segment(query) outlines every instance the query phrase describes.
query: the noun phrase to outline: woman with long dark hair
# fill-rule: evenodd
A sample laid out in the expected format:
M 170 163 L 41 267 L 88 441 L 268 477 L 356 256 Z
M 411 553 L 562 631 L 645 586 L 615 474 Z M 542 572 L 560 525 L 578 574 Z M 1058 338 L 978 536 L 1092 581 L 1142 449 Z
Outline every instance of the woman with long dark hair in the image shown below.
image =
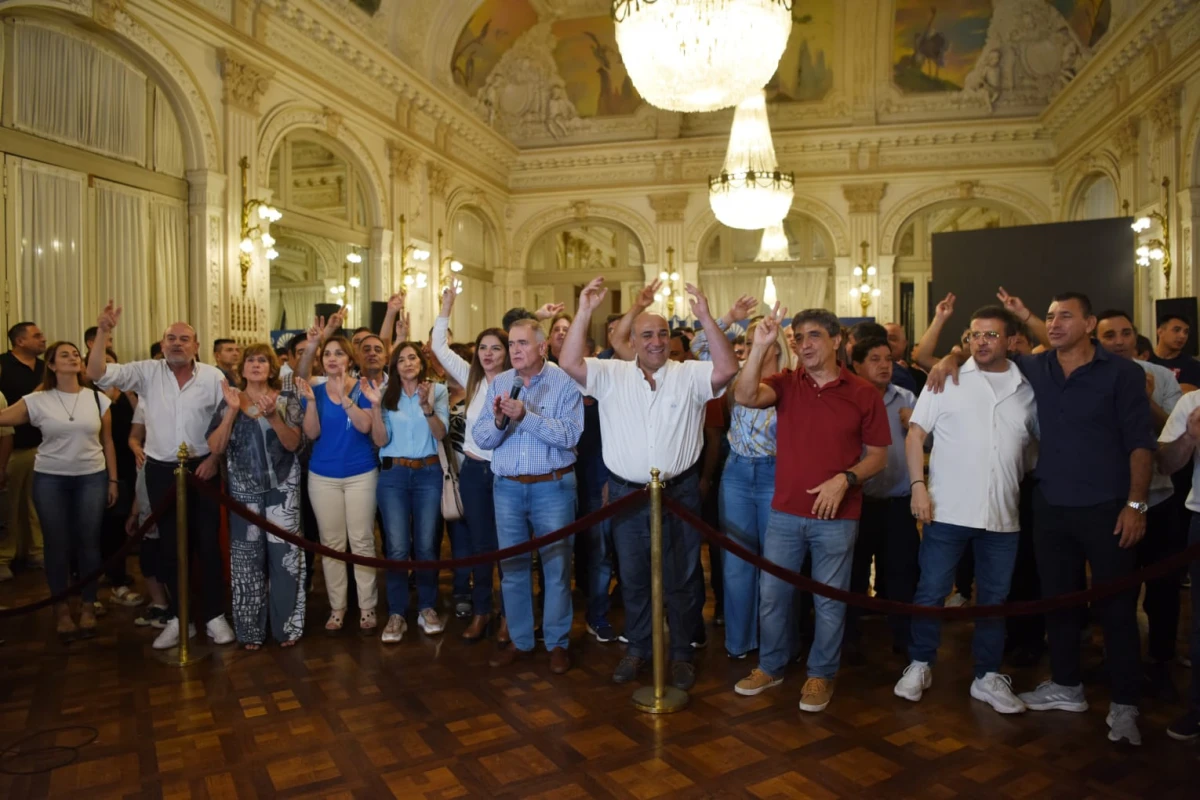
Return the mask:
M 290 383 L 286 392 L 281 382 L 279 362 L 271 345 L 259 343 L 246 347 L 234 372 L 239 379 L 237 387 L 222 384 L 224 398 L 210 422 L 207 439 L 212 453 L 225 456 L 228 469 L 228 487 L 231 497 L 288 532 L 300 534 L 299 494 L 300 464 L 295 452 L 300 448 L 303 411 Z M 299 548 L 272 535 L 237 514 L 230 514 L 229 526 L 234 630 L 244 649 L 257 651 L 265 641 L 269 620 L 273 637 L 284 647 L 293 645 L 303 633 L 305 613 L 305 561 Z
M 100 537 L 104 511 L 118 500 L 118 482 L 116 458 L 111 435 L 110 399 L 87 384 L 79 349 L 68 341 L 54 342 L 46 351 L 46 368 L 41 389 L 28 395 L 0 414 L 0 426 L 34 425 L 44 436 L 35 459 L 32 498 L 42 527 L 45 544 L 45 569 L 51 595 L 58 595 L 68 587 L 73 556 L 81 577 L 90 576 L 101 568 Z M 96 627 L 95 605 L 98 585 L 94 579 L 82 587 L 78 628 L 66 600 L 56 604 L 57 632 L 64 640 L 95 635 Z
M 452 288 L 443 292 L 441 314 L 435 321 L 432 337 L 432 349 L 447 371 L 466 388 L 467 422 L 463 447 L 465 457 L 460 472 L 460 488 L 473 555 L 490 553 L 498 549 L 492 486 L 494 478 L 491 468 L 491 451 L 476 447 L 471 431 L 480 413 L 491 413 L 485 402 L 489 385 L 495 376 L 511 367 L 508 354 L 508 337 L 501 328 L 489 328 L 477 335 L 475 356 L 469 364 L 450 349 L 446 334 L 456 294 Z M 465 639 L 475 641 L 483 638 L 493 617 L 494 573 L 492 563 L 488 562 L 473 568 L 472 606 L 474 612 L 471 623 L 461 636 Z M 502 644 L 508 641 L 507 626 L 502 622 L 497 638 Z
M 371 436 L 378 449 L 381 468 L 376 495 L 384 529 L 387 558 L 402 561 L 415 554 L 416 560 L 437 560 L 438 528 L 443 479 L 437 449 L 446 434 L 449 418 L 448 394 L 445 385 L 428 381 L 428 365 L 417 342 L 403 342 L 395 347 L 390 360 L 386 390 L 364 379 L 360 383 L 363 395 L 371 402 Z M 407 572 L 389 571 L 386 579 L 389 615 L 381 640 L 386 643 L 400 642 L 406 630 L 409 589 Z M 445 627 L 437 611 L 437 572 L 417 572 L 418 624 L 427 635 L 440 634 Z

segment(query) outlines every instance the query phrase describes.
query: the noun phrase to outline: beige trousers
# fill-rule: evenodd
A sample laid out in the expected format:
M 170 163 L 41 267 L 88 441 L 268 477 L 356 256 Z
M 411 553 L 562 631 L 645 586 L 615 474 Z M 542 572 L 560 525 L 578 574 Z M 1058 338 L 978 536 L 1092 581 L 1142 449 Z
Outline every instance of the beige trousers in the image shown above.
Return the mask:
M 374 532 L 378 470 L 371 471 L 341 479 L 325 477 L 309 472 L 309 496 L 318 525 L 320 541 L 323 545 L 344 552 L 348 540 L 352 554 L 376 557 Z M 321 561 L 328 596 L 332 610 L 344 610 L 347 606 L 347 572 L 345 563 L 335 559 L 322 557 Z M 360 611 L 373 610 L 377 604 L 376 569 L 356 565 L 354 569 Z
M 13 450 L 9 461 L 7 473 L 7 509 L 6 530 L 0 538 L 0 565 L 8 565 L 17 557 L 23 555 L 30 561 L 41 562 L 43 558 L 43 535 L 32 500 L 32 484 L 37 447 Z

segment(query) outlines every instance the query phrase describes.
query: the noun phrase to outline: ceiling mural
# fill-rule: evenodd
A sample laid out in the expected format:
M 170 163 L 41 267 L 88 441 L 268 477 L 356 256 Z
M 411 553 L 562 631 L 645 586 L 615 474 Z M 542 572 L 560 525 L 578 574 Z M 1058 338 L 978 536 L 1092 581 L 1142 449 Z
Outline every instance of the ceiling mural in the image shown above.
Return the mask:
M 462 29 L 454 49 L 450 68 L 454 82 L 473 95 L 483 87 L 489 74 L 521 35 L 538 23 L 538 15 L 527 0 L 484 0 Z
M 986 41 L 993 4 L 988 0 L 896 0 L 894 38 L 894 79 L 898 88 L 907 93 L 950 91 L 963 90 L 967 76 L 978 60 Z
M 834 0 L 810 0 L 802 4 L 796 2 L 792 11 L 792 29 L 788 43 L 776 72 L 766 86 L 767 98 L 772 101 L 813 101 L 823 99 L 833 86 L 833 66 L 836 43 L 834 24 Z
M 1082 43 L 1089 48 L 1095 47 L 1108 31 L 1112 21 L 1112 0 L 1048 0 L 1068 22 Z
M 633 114 L 643 102 L 627 73 L 616 44 L 614 24 L 610 16 L 577 19 L 560 20 L 553 23 L 551 30 L 557 41 L 554 51 L 554 59 L 565 86 L 565 92 L 582 118 Z

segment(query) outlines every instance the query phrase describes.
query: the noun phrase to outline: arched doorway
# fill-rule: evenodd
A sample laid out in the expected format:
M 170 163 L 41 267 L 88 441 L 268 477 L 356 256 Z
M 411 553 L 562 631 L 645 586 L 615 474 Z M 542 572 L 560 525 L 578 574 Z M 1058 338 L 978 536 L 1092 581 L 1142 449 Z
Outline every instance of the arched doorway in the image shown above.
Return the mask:
M 452 249 L 452 258 L 463 266 L 454 276 L 461 284 L 463 290 L 452 311 L 451 328 L 464 337 L 493 325 L 505 309 L 497 309 L 494 294 L 493 270 L 499 267 L 499 250 L 496 233 L 491 223 L 479 209 L 472 206 L 463 206 L 454 212 L 450 220 L 448 243 Z M 442 259 L 451 257 L 448 253 Z

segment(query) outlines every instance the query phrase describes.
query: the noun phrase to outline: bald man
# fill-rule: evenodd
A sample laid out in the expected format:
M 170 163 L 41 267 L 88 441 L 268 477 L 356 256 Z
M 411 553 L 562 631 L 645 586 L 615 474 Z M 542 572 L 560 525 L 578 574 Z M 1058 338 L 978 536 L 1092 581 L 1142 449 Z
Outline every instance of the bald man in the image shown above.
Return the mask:
M 186 322 L 175 322 L 165 330 L 161 343 L 164 359 L 106 365 L 105 352 L 122 311 L 111 300 L 99 316 L 97 338 L 87 362 L 87 375 L 100 389 L 117 388 L 138 393 L 146 417 L 145 476 L 150 501 L 155 504 L 172 489 L 179 445 L 187 445 L 189 470 L 198 478 L 219 490 L 218 457 L 209 450 L 206 433 L 222 397 L 223 373 L 216 367 L 198 362 L 198 341 L 195 329 Z M 223 614 L 225 588 L 222 556 L 218 539 L 218 506 L 190 489 L 187 500 L 189 546 L 200 562 L 200 600 L 195 618 L 207 621 L 207 633 L 214 644 L 228 644 L 235 636 Z M 169 593 L 168 623 L 152 646 L 156 649 L 168 649 L 179 644 L 176 515 L 168 512 L 158 522 L 161 539 L 160 565 Z M 191 624 L 187 635 L 195 635 Z
M 909 344 L 906 331 L 901 324 L 892 322 L 884 325 L 887 334 L 886 338 L 891 352 L 892 360 L 896 370 L 904 370 L 910 375 L 916 387 L 912 391 L 918 395 L 923 388 L 928 375 L 908 359 Z

